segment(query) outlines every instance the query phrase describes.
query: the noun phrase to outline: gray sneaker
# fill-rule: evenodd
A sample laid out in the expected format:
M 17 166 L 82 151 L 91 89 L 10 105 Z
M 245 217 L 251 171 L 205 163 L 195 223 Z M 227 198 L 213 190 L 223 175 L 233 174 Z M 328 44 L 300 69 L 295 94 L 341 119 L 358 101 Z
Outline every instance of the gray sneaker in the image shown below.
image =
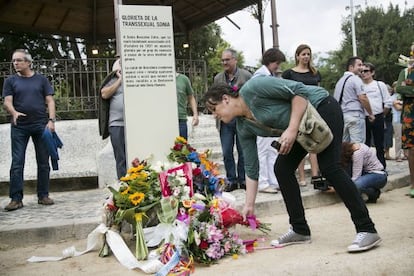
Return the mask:
M 376 233 L 363 232 L 359 232 L 356 236 L 354 241 L 353 242 L 349 247 L 348 245 L 348 252 L 360 252 L 369 250 L 377 245 L 382 241 L 378 234 Z
M 310 243 L 311 241 L 311 236 L 309 235 L 303 235 L 295 233 L 292 229 L 289 229 L 289 231 L 276 240 L 272 240 L 270 244 L 272 245 L 270 246 L 281 247 L 296 244 Z

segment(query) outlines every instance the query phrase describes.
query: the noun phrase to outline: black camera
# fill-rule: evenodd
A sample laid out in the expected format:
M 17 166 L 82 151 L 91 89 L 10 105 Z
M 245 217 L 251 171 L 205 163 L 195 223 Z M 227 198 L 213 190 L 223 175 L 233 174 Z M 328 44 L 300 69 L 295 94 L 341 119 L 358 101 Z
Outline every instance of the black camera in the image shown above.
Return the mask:
M 281 144 L 276 140 L 272 142 L 271 145 L 272 147 L 279 151 L 281 146 Z
M 329 188 L 329 183 L 326 179 L 321 176 L 315 176 L 317 177 L 312 177 L 311 184 L 313 184 L 314 188 L 314 189 L 322 191 L 327 191 Z

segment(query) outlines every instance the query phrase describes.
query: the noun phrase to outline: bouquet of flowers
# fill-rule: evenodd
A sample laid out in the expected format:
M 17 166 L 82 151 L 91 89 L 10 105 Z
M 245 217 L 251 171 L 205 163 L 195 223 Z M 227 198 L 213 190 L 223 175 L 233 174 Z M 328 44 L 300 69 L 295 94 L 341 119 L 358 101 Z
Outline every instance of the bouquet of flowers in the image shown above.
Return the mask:
M 169 155 L 168 154 L 168 159 L 173 162 L 182 163 L 191 162 L 193 165 L 192 178 L 194 191 L 206 195 L 213 195 L 222 192 L 227 183 L 227 178 L 219 173 L 218 165 L 208 159 L 211 152 L 208 150 L 202 153 L 198 153 L 196 149 L 191 146 L 183 137 L 177 137 Z
M 136 225 L 136 259 L 141 260 L 147 258 L 148 252 L 147 246 L 152 247 L 158 247 L 159 260 L 165 265 L 160 271 L 173 273 L 175 275 L 189 275 L 194 269 L 194 261 L 209 264 L 216 262 L 225 256 L 232 256 L 236 259 L 239 254 L 248 253 L 247 248 L 253 244 L 242 240 L 232 227 L 237 224 L 260 230 L 266 233 L 270 230 L 269 225 L 261 222 L 253 216 L 244 221 L 242 215 L 231 206 L 236 200 L 231 194 L 222 191 L 226 183 L 226 178 L 219 173 L 218 166 L 209 160 L 209 151 L 200 154 L 181 137 L 177 137 L 168 157 L 169 161 L 164 163 L 158 162 L 153 168 L 145 161 L 134 160 L 126 176 L 122 178 L 119 189 L 110 188 L 113 195 L 107 202 L 106 208 L 112 215 L 111 220 L 115 225 L 125 220 Z M 142 222 L 146 212 L 156 207 L 158 222 L 157 226 L 143 229 Z
M 147 211 L 153 208 L 159 203 L 161 196 L 161 192 L 157 172 L 153 170 L 146 160 L 140 162 L 136 157 L 132 162 L 132 167 L 128 169 L 126 176 L 122 177 L 119 189 L 108 187 L 112 193 L 113 206 L 107 204 L 109 209 L 114 210 L 115 214 L 113 220 L 114 224 L 119 224 L 124 220 L 135 226 L 136 234 L 136 256 L 138 260 L 143 260 L 147 258 L 148 250 L 144 240 L 143 227 L 143 219 Z
M 201 163 L 200 162 L 196 149 L 189 145 L 187 141 L 184 137 L 179 136 L 175 140 L 173 148 L 172 147 L 170 154 L 166 157 L 172 162 L 182 163 L 189 162 L 193 162 L 197 164 Z
M 186 254 L 194 257 L 195 261 L 207 264 L 213 263 L 225 256 L 230 254 L 234 259 L 240 254 L 245 254 L 246 250 L 242 239 L 235 233 L 229 230 L 229 228 L 223 227 L 222 218 L 220 217 L 219 206 L 219 202 L 223 200 L 215 197 L 209 200 L 206 197 L 204 201 L 195 202 L 191 206 L 195 211 L 190 216 L 188 238 L 183 250 Z

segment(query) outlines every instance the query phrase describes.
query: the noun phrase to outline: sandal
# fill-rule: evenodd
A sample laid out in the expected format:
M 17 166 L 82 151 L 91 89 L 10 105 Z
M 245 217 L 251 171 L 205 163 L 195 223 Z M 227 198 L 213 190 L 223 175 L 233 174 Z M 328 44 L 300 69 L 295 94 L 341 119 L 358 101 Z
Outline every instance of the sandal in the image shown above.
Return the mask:
M 300 186 L 304 187 L 305 186 L 307 185 L 306 180 L 302 180 L 298 182 Z

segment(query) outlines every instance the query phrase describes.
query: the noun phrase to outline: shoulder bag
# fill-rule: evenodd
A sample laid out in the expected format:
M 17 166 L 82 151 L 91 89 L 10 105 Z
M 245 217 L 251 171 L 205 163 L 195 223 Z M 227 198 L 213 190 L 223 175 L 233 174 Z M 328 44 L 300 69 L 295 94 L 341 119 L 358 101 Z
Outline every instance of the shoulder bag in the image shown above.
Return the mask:
M 312 153 L 319 153 L 326 149 L 333 140 L 333 135 L 329 127 L 323 119 L 309 101 L 300 123 L 296 140 L 307 152 Z M 267 126 L 254 120 L 246 119 L 254 124 L 258 127 L 262 129 L 272 133 L 272 135 L 279 136 L 285 131 L 280 129 L 275 129 Z

